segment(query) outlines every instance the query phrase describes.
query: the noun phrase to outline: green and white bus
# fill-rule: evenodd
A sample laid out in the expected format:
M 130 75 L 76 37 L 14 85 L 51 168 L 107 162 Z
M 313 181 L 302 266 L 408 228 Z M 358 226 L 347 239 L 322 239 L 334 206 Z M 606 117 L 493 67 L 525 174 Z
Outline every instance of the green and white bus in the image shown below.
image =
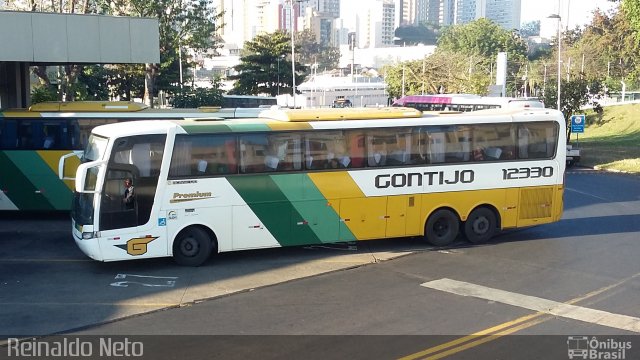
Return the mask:
M 13 211 L 22 210 L 27 211 L 70 210 L 73 193 L 73 179 L 82 151 L 86 146 L 91 130 L 96 126 L 104 124 L 145 119 L 230 118 L 255 117 L 264 109 L 252 108 L 227 108 L 171 109 L 149 109 L 146 105 L 133 102 L 49 102 L 36 104 L 27 109 L 11 109 L 0 111 L 0 211 L 6 210 Z M 67 157 L 64 168 L 58 168 L 62 157 Z
M 213 253 L 239 250 L 413 236 L 422 236 L 435 246 L 451 244 L 460 232 L 472 243 L 486 242 L 499 230 L 559 221 L 562 213 L 565 154 L 564 120 L 560 112 L 550 109 L 530 109 L 490 110 L 457 114 L 424 115 L 413 108 L 385 108 L 269 110 L 256 119 L 213 121 L 147 121 L 99 126 L 93 129 L 83 162 L 77 170 L 72 233 L 78 247 L 93 260 L 108 261 L 173 256 L 179 264 L 199 266 Z M 135 206 L 123 206 L 124 179 L 134 180 Z

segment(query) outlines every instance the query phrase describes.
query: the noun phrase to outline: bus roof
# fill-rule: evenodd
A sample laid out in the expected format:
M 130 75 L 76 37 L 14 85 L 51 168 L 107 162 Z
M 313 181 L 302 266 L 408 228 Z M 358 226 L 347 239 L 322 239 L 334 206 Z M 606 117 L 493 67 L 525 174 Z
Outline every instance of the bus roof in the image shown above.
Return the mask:
M 405 118 L 415 118 L 423 116 L 421 112 L 412 108 L 394 107 L 385 107 L 381 108 L 338 108 L 316 109 L 280 110 L 269 110 L 265 111 L 260 114 L 260 118 L 267 118 L 281 121 L 296 122 L 321 121 L 356 120 L 392 119 Z
M 34 112 L 111 112 L 123 112 L 140 111 L 149 107 L 145 104 L 129 101 L 74 101 L 70 102 L 54 101 L 34 104 L 29 107 L 29 111 Z
M 239 118 L 256 117 L 266 108 L 232 108 L 210 107 L 162 109 L 150 108 L 146 105 L 141 103 L 125 101 L 79 101 L 75 102 L 46 102 L 35 104 L 27 109 L 10 109 L 0 112 L 0 118 L 47 118 L 51 119 L 60 118 L 81 118 L 85 119 L 98 118 L 102 119 L 116 117 L 122 119 L 168 119 L 201 118 Z
M 533 121 L 544 121 L 555 120 L 559 122 L 565 121 L 561 113 L 553 109 L 530 109 L 505 108 L 459 113 L 437 114 L 425 114 L 419 117 L 392 118 L 381 115 L 387 115 L 384 111 L 379 112 L 380 116 L 376 118 L 367 118 L 361 117 L 357 119 L 330 121 L 326 119 L 318 119 L 318 110 L 285 110 L 284 114 L 296 120 L 292 121 L 283 120 L 272 117 L 266 117 L 268 113 L 259 118 L 235 119 L 229 119 L 213 121 L 207 121 L 191 119 L 179 121 L 175 120 L 169 121 L 138 121 L 131 123 L 119 123 L 99 126 L 93 130 L 96 134 L 108 137 L 136 135 L 167 132 L 171 128 L 175 128 L 178 133 L 195 134 L 259 132 L 307 130 L 319 129 L 330 130 L 365 128 L 395 127 L 433 125 L 450 125 L 455 117 L 455 124 L 508 123 L 520 120 Z M 332 109 L 344 112 L 352 109 Z M 309 116 L 303 121 L 304 113 Z

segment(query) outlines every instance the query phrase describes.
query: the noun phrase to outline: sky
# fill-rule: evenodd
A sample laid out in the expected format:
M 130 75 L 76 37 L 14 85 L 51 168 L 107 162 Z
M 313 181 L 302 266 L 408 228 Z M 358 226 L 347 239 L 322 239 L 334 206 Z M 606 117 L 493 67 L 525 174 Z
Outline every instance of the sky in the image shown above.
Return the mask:
M 603 0 L 521 0 L 521 23 L 544 19 L 551 14 L 559 14 L 562 19 L 564 27 L 568 18 L 569 24 L 569 28 L 574 28 L 576 25 L 581 27 L 591 21 L 592 17 L 592 12 L 598 8 L 602 10 L 608 10 L 614 8 L 616 4 Z M 560 4 L 560 12 L 557 11 Z M 570 12 L 566 11 L 570 8 Z

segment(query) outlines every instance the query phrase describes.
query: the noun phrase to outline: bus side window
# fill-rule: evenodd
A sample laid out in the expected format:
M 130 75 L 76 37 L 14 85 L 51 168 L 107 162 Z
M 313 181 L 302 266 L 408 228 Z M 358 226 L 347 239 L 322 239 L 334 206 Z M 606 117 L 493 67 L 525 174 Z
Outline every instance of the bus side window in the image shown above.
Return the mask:
M 68 124 L 68 133 L 69 143 L 70 149 L 76 150 L 80 149 L 84 149 L 84 144 L 81 139 L 80 127 L 76 119 L 71 119 Z
M 301 134 L 285 133 L 267 135 L 268 145 L 264 159 L 265 171 L 287 171 L 300 170 L 302 166 L 301 139 Z
M 4 120 L 0 122 L 0 149 L 15 149 L 18 145 L 17 129 L 16 125 L 16 121 L 12 120 Z
M 43 138 L 42 143 L 42 149 L 58 149 L 62 148 L 67 144 L 63 144 L 64 133 L 66 133 L 66 128 L 60 123 L 45 123 L 42 129 Z
M 427 136 L 427 157 L 429 163 L 441 163 L 445 162 L 446 146 L 446 132 L 434 129 L 434 131 L 428 131 Z
M 470 160 L 470 151 L 471 151 L 469 143 L 470 131 L 466 126 L 450 126 L 446 127 L 445 134 L 446 143 L 445 144 L 445 161 L 449 163 L 461 162 Z
M 34 148 L 34 144 L 32 124 L 29 120 L 28 122 L 23 122 L 19 123 L 18 129 L 17 148 L 25 150 Z
M 534 123 L 520 125 L 518 131 L 518 157 L 522 159 L 539 159 L 550 158 L 554 156 L 557 143 L 557 127 L 554 123 L 546 122 Z
M 367 163 L 369 167 L 374 167 L 385 166 L 387 163 L 387 152 L 386 131 L 380 130 L 367 130 L 367 150 L 368 155 L 367 159 Z
M 397 129 L 396 137 L 395 142 L 389 144 L 389 155 L 388 159 L 389 165 L 403 165 L 412 163 L 414 148 L 412 142 L 412 135 L 409 129 Z
M 365 149 L 365 136 L 363 132 L 359 130 L 351 130 L 345 132 L 346 143 L 348 147 L 348 155 L 350 158 L 350 168 L 360 168 L 364 167 Z
M 305 144 L 305 165 L 306 169 L 316 170 L 323 169 L 332 169 L 347 168 L 351 167 L 351 157 L 347 150 L 346 139 L 342 131 L 323 131 L 307 134 Z
M 257 134 L 255 135 L 248 135 L 240 137 L 240 169 L 241 173 L 256 173 L 265 171 L 265 160 L 268 141 L 266 134 Z

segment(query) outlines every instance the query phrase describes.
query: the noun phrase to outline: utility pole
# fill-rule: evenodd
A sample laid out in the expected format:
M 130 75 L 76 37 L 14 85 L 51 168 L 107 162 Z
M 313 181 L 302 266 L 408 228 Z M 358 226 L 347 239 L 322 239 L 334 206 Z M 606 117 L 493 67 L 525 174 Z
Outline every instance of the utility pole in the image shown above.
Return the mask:
M 348 39 L 349 49 L 351 52 L 351 81 L 353 84 L 354 80 L 355 53 L 356 41 L 356 33 L 351 31 L 348 35 Z
M 403 62 L 402 73 L 402 90 L 401 92 L 403 98 L 405 95 L 405 66 Z
M 296 90 L 295 67 L 295 43 L 294 39 L 295 35 L 294 14 L 294 0 L 290 0 L 290 5 L 291 39 L 291 48 L 292 62 L 291 60 L 292 66 L 292 86 L 293 104 L 293 108 L 296 109 Z
M 425 59 L 427 58 L 423 58 L 422 67 L 422 95 L 424 95 L 425 89 Z

